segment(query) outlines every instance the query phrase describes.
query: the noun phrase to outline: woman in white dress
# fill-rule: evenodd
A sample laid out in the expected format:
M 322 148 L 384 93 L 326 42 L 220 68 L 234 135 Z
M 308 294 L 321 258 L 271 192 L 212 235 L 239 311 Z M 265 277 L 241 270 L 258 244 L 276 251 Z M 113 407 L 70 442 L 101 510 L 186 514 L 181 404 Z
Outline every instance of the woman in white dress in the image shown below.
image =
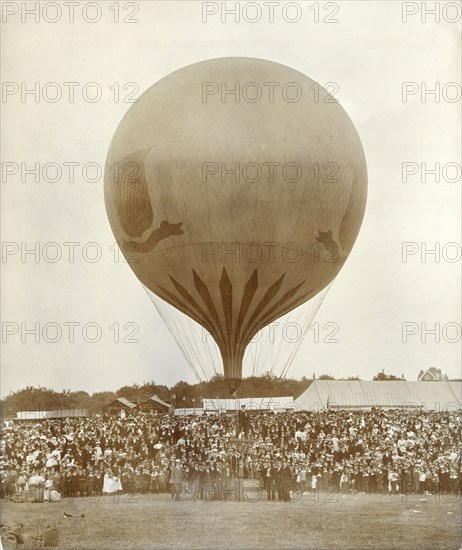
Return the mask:
M 47 453 L 46 456 L 46 462 L 45 466 L 50 469 L 56 466 L 58 466 L 58 461 L 54 455 L 52 454 L 54 453 Z
M 113 475 L 111 470 L 107 469 L 104 475 L 103 486 L 102 492 L 108 494 L 112 494 L 122 490 L 122 485 L 120 480 L 117 476 Z

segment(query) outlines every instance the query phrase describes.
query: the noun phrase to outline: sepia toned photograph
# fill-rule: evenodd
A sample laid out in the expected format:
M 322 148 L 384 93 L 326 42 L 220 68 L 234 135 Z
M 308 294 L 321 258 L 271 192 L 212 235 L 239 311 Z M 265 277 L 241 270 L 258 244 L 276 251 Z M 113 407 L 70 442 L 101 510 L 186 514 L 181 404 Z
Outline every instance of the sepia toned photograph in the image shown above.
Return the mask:
M 6 550 L 49 548 L 72 550 L 462 550 L 461 178 L 461 1 L 344 0 L 212 1 L 187 0 L 1 1 L 1 195 L 0 548 Z

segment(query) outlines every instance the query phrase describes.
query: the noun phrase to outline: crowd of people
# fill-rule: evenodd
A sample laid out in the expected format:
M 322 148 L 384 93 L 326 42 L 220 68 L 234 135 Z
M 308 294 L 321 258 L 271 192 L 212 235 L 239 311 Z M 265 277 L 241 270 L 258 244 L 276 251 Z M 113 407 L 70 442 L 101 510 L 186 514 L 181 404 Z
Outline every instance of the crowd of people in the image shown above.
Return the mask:
M 246 484 L 268 500 L 291 500 L 295 496 L 323 491 L 344 493 L 370 493 L 461 494 L 461 415 L 457 412 L 430 412 L 405 410 L 337 411 L 247 412 L 243 409 L 238 413 L 179 416 L 149 412 L 136 412 L 126 415 L 104 415 L 85 418 L 14 422 L 5 422 L 2 428 L 2 443 L 0 460 L 2 498 L 20 500 L 33 496 L 33 500 L 52 501 L 75 496 L 96 497 L 107 494 L 161 493 L 173 499 L 210 500 L 242 499 L 242 487 Z

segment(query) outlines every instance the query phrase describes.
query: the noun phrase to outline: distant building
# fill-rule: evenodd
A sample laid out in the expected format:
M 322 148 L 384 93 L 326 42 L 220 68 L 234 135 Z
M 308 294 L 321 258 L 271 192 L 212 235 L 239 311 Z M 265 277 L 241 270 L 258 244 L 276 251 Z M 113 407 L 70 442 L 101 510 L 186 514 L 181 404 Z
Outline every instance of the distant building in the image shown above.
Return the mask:
M 88 409 L 60 409 L 62 410 L 42 411 L 21 411 L 16 413 L 16 421 L 32 421 L 43 420 L 56 419 L 79 418 L 84 418 L 88 416 Z
M 164 401 L 155 394 L 148 399 L 143 402 L 137 407 L 144 412 L 153 412 L 166 413 L 170 412 L 171 408 L 171 404 Z
M 425 371 L 421 370 L 418 377 L 418 381 L 440 381 L 447 380 L 448 378 L 446 374 L 443 375 L 441 369 L 438 369 L 434 367 L 431 367 Z
M 111 414 L 120 414 L 123 410 L 125 414 L 132 411 L 136 408 L 136 404 L 123 397 L 119 397 L 110 403 L 106 406 L 106 411 Z

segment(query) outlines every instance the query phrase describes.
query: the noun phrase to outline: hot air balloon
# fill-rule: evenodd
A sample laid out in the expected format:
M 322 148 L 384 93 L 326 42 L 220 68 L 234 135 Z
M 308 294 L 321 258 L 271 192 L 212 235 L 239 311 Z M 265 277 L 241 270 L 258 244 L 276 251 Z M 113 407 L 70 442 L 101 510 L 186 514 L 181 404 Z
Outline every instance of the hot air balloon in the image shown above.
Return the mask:
M 234 394 L 242 378 L 243 357 L 250 341 L 261 329 L 324 292 L 343 266 L 355 242 L 363 218 L 367 192 L 366 163 L 361 143 L 353 123 L 338 102 L 313 80 L 292 68 L 265 60 L 250 58 L 221 58 L 200 62 L 180 69 L 154 84 L 131 106 L 115 132 L 107 157 L 105 172 L 105 203 L 113 234 L 133 271 L 149 293 L 201 325 L 213 337 L 221 356 L 224 376 Z

